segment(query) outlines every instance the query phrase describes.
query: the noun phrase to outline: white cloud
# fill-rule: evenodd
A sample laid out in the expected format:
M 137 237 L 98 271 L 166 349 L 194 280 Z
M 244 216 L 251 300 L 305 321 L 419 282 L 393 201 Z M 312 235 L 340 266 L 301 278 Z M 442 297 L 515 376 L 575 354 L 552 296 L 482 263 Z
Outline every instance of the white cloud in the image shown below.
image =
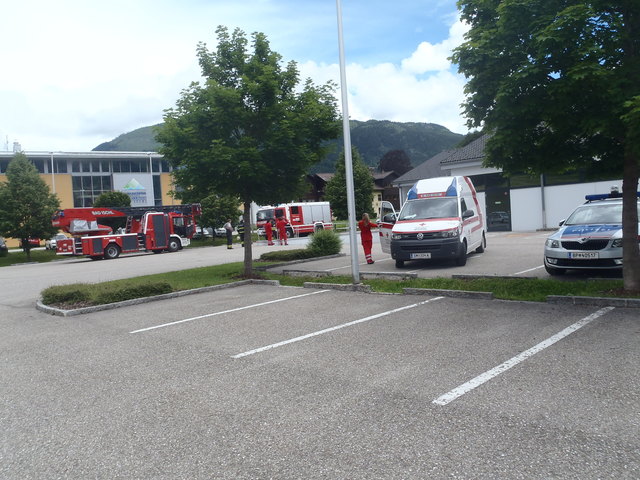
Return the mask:
M 460 104 L 464 101 L 464 77 L 453 72 L 454 68 L 447 59 L 451 54 L 453 48 L 460 44 L 466 27 L 458 20 L 450 29 L 449 37 L 437 45 L 422 42 L 410 57 L 401 61 L 399 66 L 389 63 L 383 63 L 369 67 L 354 63 L 347 65 L 347 82 L 350 119 L 365 120 L 373 119 L 398 121 L 436 123 L 444 126 L 457 133 L 466 133 L 467 129 L 461 114 Z M 331 79 L 339 85 L 339 66 L 307 62 L 300 65 L 301 76 L 313 78 L 316 83 L 323 83 Z

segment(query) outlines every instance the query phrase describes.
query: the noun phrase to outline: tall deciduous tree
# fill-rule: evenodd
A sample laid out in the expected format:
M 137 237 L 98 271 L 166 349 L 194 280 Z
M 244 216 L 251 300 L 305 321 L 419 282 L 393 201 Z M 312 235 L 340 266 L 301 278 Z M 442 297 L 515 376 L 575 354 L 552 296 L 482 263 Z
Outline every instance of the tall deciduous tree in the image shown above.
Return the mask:
M 384 155 L 380 160 L 378 164 L 378 169 L 380 172 L 391 171 L 395 172 L 399 175 L 402 175 L 412 169 L 411 161 L 405 150 L 391 150 Z
M 251 47 L 243 31 L 236 29 L 231 35 L 226 27 L 217 28 L 217 50 L 209 51 L 204 43 L 199 44 L 197 54 L 204 79 L 202 84 L 195 82 L 183 91 L 175 107 L 166 111 L 156 139 L 164 145 L 159 149 L 176 168 L 174 177 L 178 186 L 199 192 L 202 199 L 211 194 L 239 197 L 244 204 L 244 225 L 251 225 L 250 205 L 253 200 L 260 205 L 294 200 L 304 188 L 304 177 L 311 166 L 325 155 L 324 142 L 338 136 L 337 108 L 333 84 L 315 86 L 309 79 L 299 89 L 299 75 L 295 61 L 281 67 L 281 56 L 272 50 L 264 33 L 253 33 Z M 245 275 L 252 275 L 251 242 L 245 244 Z
M 638 241 L 638 215 L 636 203 L 640 157 L 640 3 L 634 0 L 609 1 L 602 0 L 460 0 L 458 4 L 464 21 L 470 25 L 465 42 L 454 51 L 453 60 L 467 77 L 465 110 L 470 127 L 482 127 L 492 135 L 486 146 L 486 164 L 502 168 L 506 173 L 522 171 L 532 173 L 561 172 L 581 167 L 615 170 L 623 176 L 623 271 L 625 290 L 640 291 L 640 259 Z
M 9 164 L 6 173 L 7 183 L 0 183 L 0 232 L 5 236 L 21 240 L 22 247 L 26 254 L 29 261 L 31 257 L 29 238 L 48 238 L 57 232 L 57 228 L 52 226 L 51 219 L 54 213 L 59 207 L 59 200 L 55 194 L 51 194 L 48 186 L 40 177 L 36 168 L 23 153 L 17 153 Z
M 94 200 L 93 207 L 131 207 L 131 197 L 124 192 L 116 191 L 109 191 L 101 194 Z M 120 217 L 114 218 L 103 218 L 99 221 L 105 225 L 109 226 L 114 231 L 120 228 L 125 228 L 127 222 L 126 218 Z
M 354 190 L 355 213 L 358 220 L 364 213 L 372 213 L 373 188 L 374 183 L 373 178 L 369 169 L 365 164 L 356 147 L 352 147 L 352 163 Z M 333 214 L 339 219 L 348 219 L 348 210 L 346 184 L 346 177 L 345 156 L 343 151 L 340 155 L 336 165 L 334 177 L 327 184 L 325 190 L 325 198 L 330 202 Z

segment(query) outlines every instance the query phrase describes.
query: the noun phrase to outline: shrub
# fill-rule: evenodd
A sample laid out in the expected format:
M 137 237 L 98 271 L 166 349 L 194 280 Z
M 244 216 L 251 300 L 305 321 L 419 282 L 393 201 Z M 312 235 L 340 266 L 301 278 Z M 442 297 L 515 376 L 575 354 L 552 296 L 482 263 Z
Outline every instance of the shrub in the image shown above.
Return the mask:
M 307 249 L 295 249 L 293 250 L 281 250 L 265 253 L 260 256 L 260 260 L 267 261 L 290 261 L 310 258 L 314 256 L 312 252 Z
M 342 242 L 339 235 L 333 230 L 320 230 L 312 235 L 307 247 L 308 251 L 312 252 L 312 256 L 323 256 L 334 255 L 340 253 L 342 246 Z
M 46 305 L 65 304 L 75 304 L 90 301 L 90 295 L 86 289 L 75 287 L 68 288 L 62 287 L 51 287 L 46 289 L 42 293 L 42 303 Z
M 125 286 L 115 290 L 109 291 L 105 291 L 97 295 L 94 303 L 103 304 L 119 302 L 127 300 L 169 293 L 174 290 L 168 282 L 158 282 L 129 286 Z

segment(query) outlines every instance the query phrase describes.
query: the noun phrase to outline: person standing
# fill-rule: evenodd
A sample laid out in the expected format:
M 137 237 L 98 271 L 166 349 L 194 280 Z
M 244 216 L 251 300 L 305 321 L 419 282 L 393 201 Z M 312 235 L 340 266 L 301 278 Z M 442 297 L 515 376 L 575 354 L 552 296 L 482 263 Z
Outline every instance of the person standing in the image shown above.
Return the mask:
M 287 223 L 283 216 L 279 216 L 276 222 L 276 227 L 278 234 L 278 236 L 280 241 L 280 245 L 288 245 L 286 227 Z
M 244 221 L 240 220 L 236 229 L 238 233 L 239 237 L 241 241 L 241 246 L 244 247 L 245 245 L 245 234 Z
M 227 245 L 227 249 L 232 249 L 233 237 L 233 227 L 231 223 L 231 219 L 228 219 L 226 223 L 224 224 L 224 228 L 226 233 Z
M 368 213 L 363 213 L 362 219 L 358 224 L 361 234 L 361 241 L 365 255 L 366 260 L 369 265 L 374 263 L 371 253 L 372 247 L 372 234 L 371 229 L 379 226 L 375 223 L 370 221 Z
M 273 228 L 272 221 L 270 218 L 264 225 L 265 235 L 269 246 L 274 245 L 273 238 Z

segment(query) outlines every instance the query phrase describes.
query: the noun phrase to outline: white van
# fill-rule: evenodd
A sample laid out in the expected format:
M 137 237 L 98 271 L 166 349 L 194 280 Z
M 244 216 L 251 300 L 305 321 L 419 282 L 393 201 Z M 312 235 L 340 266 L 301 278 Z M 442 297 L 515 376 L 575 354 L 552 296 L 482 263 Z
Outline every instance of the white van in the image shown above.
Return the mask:
M 454 176 L 419 180 L 408 193 L 407 198 L 398 215 L 389 202 L 382 202 L 379 226 L 382 251 L 391 254 L 398 268 L 404 267 L 404 261 L 413 260 L 452 259 L 459 266 L 466 265 L 467 253 L 474 250 L 479 253 L 483 252 L 486 246 L 486 228 L 485 217 L 477 199 L 475 188 L 468 177 Z

